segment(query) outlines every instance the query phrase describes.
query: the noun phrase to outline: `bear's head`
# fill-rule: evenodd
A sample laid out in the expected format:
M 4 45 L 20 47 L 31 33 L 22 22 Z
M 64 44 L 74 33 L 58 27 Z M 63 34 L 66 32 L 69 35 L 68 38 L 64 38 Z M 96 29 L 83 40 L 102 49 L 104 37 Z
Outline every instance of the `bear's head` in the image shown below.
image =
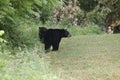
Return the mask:
M 39 37 L 41 42 L 44 43 L 44 34 L 46 30 L 47 32 L 47 28 L 43 27 L 39 27 Z
M 70 32 L 65 29 L 61 29 L 62 35 L 62 37 L 71 37 L 71 34 L 69 33 Z
M 39 32 L 40 34 L 46 31 L 48 29 L 44 27 L 39 27 Z

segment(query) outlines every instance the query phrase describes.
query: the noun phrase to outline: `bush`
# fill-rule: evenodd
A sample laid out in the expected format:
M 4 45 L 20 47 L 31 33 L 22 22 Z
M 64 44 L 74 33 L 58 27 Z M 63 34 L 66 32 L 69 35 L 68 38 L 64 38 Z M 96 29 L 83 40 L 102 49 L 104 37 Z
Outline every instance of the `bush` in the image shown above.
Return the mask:
M 71 20 L 67 18 L 63 18 L 60 22 L 60 25 L 67 26 L 72 25 Z
M 20 46 L 21 46 L 25 45 L 30 46 L 36 43 L 36 41 L 38 41 L 39 40 L 38 35 L 38 29 L 39 25 L 34 24 L 36 23 L 31 23 L 27 24 L 25 23 L 23 24 L 19 27 L 17 29 L 20 33 L 19 34 L 19 38 L 20 38 L 18 42 L 20 41 L 21 42 Z
M 2 30 L 0 30 L 0 50 L 3 54 L 4 49 L 3 51 L 4 47 L 6 47 L 6 45 L 4 45 L 8 42 L 6 40 L 2 38 L 2 36 L 5 32 Z
M 104 32 L 100 29 L 101 28 L 96 25 L 91 25 L 86 27 L 75 26 L 71 26 L 68 28 L 71 33 L 71 34 L 75 36 L 76 35 L 86 35 L 99 34 L 103 34 Z
M 0 41 L 1 45 L 2 43 L 6 43 L 7 41 L 5 39 L 1 38 L 1 37 L 5 32 L 2 30 L 0 30 Z
M 34 20 L 22 19 L 23 18 L 17 19 L 16 17 L 16 21 L 19 22 L 18 24 L 6 26 L 2 28 L 5 30 L 6 34 L 3 36 L 5 40 L 6 39 L 8 42 L 8 44 L 7 45 L 13 48 L 16 47 L 23 47 L 25 45 L 31 46 L 32 45 L 37 41 L 38 41 L 38 31 L 39 23 L 38 22 Z

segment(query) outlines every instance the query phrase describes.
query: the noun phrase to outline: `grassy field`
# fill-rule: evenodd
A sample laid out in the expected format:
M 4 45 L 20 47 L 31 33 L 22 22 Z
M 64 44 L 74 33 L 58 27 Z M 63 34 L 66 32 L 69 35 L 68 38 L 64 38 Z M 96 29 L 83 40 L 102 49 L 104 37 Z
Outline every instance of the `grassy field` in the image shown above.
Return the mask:
M 62 39 L 62 41 L 60 45 L 60 48 L 58 52 L 51 52 L 48 54 L 46 54 L 50 56 L 51 63 L 51 67 L 53 71 L 57 76 L 63 80 L 120 80 L 120 35 L 118 34 L 106 35 L 108 34 L 105 34 L 101 35 L 86 35 L 76 36 L 66 39 Z
M 120 80 L 120 34 L 114 34 L 106 35 L 108 34 L 104 34 L 100 35 L 85 35 L 73 36 L 70 38 L 65 38 L 61 40 L 59 51 L 55 52 L 50 52 L 46 54 L 45 54 L 41 45 L 40 42 L 36 43 L 36 45 L 31 49 L 30 50 L 26 48 L 23 51 L 20 47 L 19 51 L 16 50 L 12 52 L 10 51 L 5 50 L 4 53 L 1 53 L 0 51 L 0 80 Z M 14 55 L 10 55 L 13 54 L 14 52 Z
M 0 80 L 59 80 L 56 75 L 52 73 L 51 69 L 49 67 L 49 61 L 46 61 L 44 57 L 45 56 L 46 56 L 42 49 L 41 48 L 35 47 L 33 49 L 27 50 L 27 47 L 26 50 L 17 50 L 13 52 L 15 52 L 14 56 L 12 52 L 4 50 L 6 51 L 3 53 L 0 52 Z M 39 44 L 38 46 L 40 46 Z

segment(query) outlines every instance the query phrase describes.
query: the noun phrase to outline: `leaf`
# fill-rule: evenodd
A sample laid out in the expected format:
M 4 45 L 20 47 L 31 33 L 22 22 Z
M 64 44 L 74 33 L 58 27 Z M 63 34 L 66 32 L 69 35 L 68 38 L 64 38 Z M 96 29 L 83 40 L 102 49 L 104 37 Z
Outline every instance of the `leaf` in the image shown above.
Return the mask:
M 0 6 L 4 6 L 9 5 L 10 1 L 11 0 L 0 0 Z
M 38 5 L 38 6 L 42 6 L 42 1 L 38 0 L 34 0 L 34 3 Z

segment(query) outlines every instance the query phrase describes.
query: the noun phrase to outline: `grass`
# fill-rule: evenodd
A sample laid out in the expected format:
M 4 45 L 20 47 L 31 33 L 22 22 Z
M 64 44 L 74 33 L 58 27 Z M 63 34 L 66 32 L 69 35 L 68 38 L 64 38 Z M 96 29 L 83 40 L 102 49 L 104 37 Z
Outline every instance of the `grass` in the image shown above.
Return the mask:
M 28 51 L 26 47 L 26 50 L 23 50 L 19 51 L 21 50 L 14 52 L 17 54 L 11 55 L 7 53 L 10 53 L 6 51 L 3 53 L 0 52 L 0 80 L 59 80 L 56 76 L 56 75 L 52 73 L 51 69 L 49 67 L 49 61 L 46 61 L 45 58 L 46 57 L 44 53 L 41 48 L 38 48 L 38 46 L 35 46 L 33 49 L 29 50 Z M 3 54 L 6 53 L 8 54 Z
M 72 34 L 77 36 L 73 36 L 70 38 L 65 38 L 61 40 L 59 51 L 55 52 L 51 52 L 47 54 L 44 53 L 42 49 L 41 44 L 37 41 L 39 40 L 35 34 L 37 35 L 37 28 L 33 28 L 31 27 L 29 31 L 31 34 L 33 31 L 34 35 L 33 33 L 32 35 L 27 32 L 26 31 L 26 35 L 22 35 L 27 38 L 28 36 L 28 40 L 34 44 L 30 46 L 30 49 L 24 48 L 26 49 L 13 50 L 13 52 L 6 50 L 2 54 L 0 50 L 0 80 L 119 80 L 120 78 L 120 34 L 113 34 L 109 35 L 105 34 L 97 35 L 77 35 L 78 33 Z M 32 38 L 36 39 L 32 42 Z M 14 56 L 9 54 L 14 54 Z M 35 41 L 36 43 L 35 45 L 34 43 Z M 29 42 L 26 41 L 28 44 Z M 78 32 L 80 31 L 75 31 Z M 29 36 L 31 35 L 32 37 Z
M 58 52 L 50 52 L 51 66 L 55 74 L 59 77 L 64 80 L 119 80 L 120 78 L 120 34 L 107 35 L 105 34 L 103 35 L 87 35 L 75 36 L 67 39 L 63 39 L 60 45 L 60 48 Z
M 70 26 L 68 29 L 73 36 L 79 35 L 77 36 L 82 35 L 93 35 L 104 34 L 104 33 L 101 29 L 101 28 L 96 25 L 90 25 L 86 27 L 74 26 Z

